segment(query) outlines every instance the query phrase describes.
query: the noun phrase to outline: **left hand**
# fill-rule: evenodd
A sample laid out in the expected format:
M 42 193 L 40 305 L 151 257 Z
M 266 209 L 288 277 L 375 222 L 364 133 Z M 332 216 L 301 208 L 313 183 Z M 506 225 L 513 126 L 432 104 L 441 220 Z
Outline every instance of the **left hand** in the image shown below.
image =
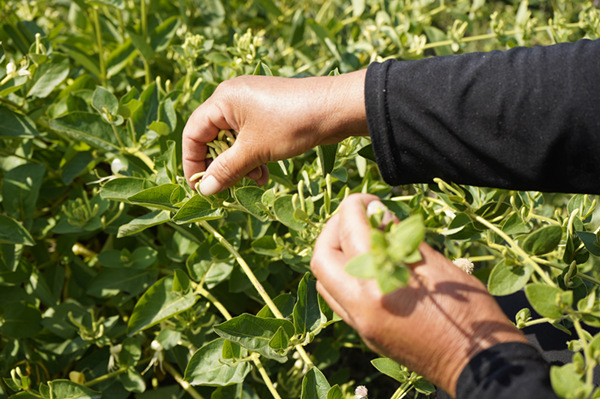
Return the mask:
M 411 265 L 411 278 L 407 286 L 383 296 L 375 280 L 362 280 L 349 275 L 344 270 L 345 265 L 354 257 L 370 250 L 370 228 L 365 211 L 368 204 L 379 199 L 373 195 L 356 194 L 349 197 L 342 202 L 338 213 L 328 221 L 316 243 L 311 264 L 312 271 L 317 278 L 317 289 L 333 310 L 358 332 L 373 350 L 387 356 L 419 373 L 444 390 L 454 396 L 457 379 L 469 360 L 479 352 L 501 342 L 527 342 L 526 338 L 506 317 L 494 299 L 480 281 L 464 272 L 439 253 L 426 244 L 421 244 L 422 261 Z

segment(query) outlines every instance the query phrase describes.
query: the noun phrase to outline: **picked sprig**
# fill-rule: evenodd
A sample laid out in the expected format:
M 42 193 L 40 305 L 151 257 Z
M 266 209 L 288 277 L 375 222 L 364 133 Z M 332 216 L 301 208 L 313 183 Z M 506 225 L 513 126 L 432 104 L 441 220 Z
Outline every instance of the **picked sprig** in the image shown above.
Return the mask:
M 369 216 L 371 227 L 371 247 L 370 251 L 355 257 L 349 261 L 345 268 L 346 272 L 356 277 L 366 279 L 375 279 L 378 283 L 379 287 L 383 294 L 387 294 L 407 285 L 410 277 L 410 270 L 408 265 L 419 261 L 423 258 L 418 248 L 425 236 L 425 228 L 422 215 L 418 214 L 409 217 L 400 223 L 390 223 L 382 225 L 384 211 L 376 212 Z

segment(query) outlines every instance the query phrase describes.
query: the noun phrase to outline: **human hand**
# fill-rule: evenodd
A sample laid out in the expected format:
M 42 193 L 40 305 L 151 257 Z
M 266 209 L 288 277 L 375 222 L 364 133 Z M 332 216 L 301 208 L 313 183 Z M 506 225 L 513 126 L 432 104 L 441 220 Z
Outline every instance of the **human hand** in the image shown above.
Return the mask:
M 318 145 L 335 143 L 353 135 L 368 135 L 364 97 L 364 86 L 365 70 L 333 77 L 289 78 L 257 76 L 243 76 L 221 83 L 210 98 L 194 111 L 183 130 L 183 168 L 188 184 L 192 185 L 191 176 L 202 171 L 206 171 L 200 185 L 200 191 L 205 195 L 210 195 L 227 188 L 246 175 L 262 186 L 268 179 L 268 171 L 264 164 L 269 161 L 276 161 L 298 155 Z M 209 166 L 206 161 L 206 143 L 216 138 L 219 131 L 234 129 L 238 134 L 235 144 L 212 161 Z
M 411 277 L 407 287 L 399 289 L 387 295 L 382 295 L 376 281 L 359 279 L 347 274 L 343 269 L 350 259 L 370 250 L 370 228 L 365 211 L 368 204 L 379 199 L 373 195 L 357 194 L 349 197 L 342 202 L 338 213 L 328 221 L 316 243 L 311 264 L 312 271 L 317 278 L 317 289 L 334 311 L 359 333 L 367 345 L 377 352 L 387 356 L 419 373 L 454 397 L 458 377 L 471 358 L 481 351 L 501 342 L 527 342 L 526 338 L 507 318 L 483 284 L 454 265 L 441 254 L 425 244 L 421 244 L 422 261 L 411 265 Z

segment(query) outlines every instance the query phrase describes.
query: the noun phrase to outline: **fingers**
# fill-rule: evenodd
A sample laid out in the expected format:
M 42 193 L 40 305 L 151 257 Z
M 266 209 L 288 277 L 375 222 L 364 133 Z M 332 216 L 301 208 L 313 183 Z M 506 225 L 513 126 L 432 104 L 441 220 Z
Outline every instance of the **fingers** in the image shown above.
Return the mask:
M 190 179 L 192 175 L 206 170 L 207 166 L 206 161 L 206 155 L 207 149 L 206 144 L 216 138 L 220 130 L 227 130 L 232 128 L 224 116 L 219 107 L 215 106 L 209 99 L 194 111 L 188 120 L 184 128 L 182 138 L 182 159 L 184 174 L 189 185 L 193 186 Z
M 341 249 L 348 259 L 369 251 L 370 245 L 371 228 L 367 218 L 366 211 L 369 203 L 380 200 L 377 196 L 365 194 L 353 194 L 348 197 L 341 203 L 339 212 L 340 218 L 339 227 L 340 245 Z

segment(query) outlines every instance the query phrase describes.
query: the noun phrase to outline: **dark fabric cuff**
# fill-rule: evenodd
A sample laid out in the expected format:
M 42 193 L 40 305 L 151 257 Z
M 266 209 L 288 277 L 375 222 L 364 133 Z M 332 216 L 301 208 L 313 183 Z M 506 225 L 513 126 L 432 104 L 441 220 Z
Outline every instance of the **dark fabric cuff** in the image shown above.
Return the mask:
M 549 366 L 535 347 L 528 344 L 517 342 L 499 344 L 485 350 L 476 355 L 467 365 L 458 378 L 456 389 L 456 399 L 482 399 L 486 398 L 507 399 L 532 398 L 544 398 L 549 399 L 558 398 L 551 387 L 549 376 Z

